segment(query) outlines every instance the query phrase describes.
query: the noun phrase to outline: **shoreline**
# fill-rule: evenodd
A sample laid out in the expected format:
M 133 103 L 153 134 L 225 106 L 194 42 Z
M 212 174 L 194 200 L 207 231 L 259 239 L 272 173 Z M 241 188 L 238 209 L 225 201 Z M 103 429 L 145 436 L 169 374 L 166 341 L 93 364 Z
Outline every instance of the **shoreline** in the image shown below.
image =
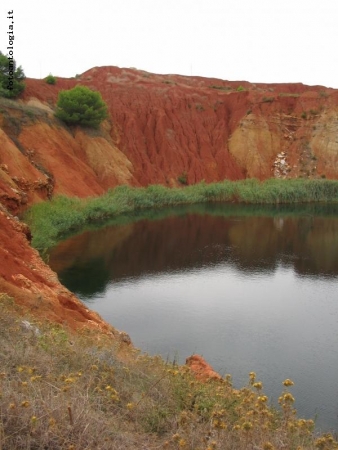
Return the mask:
M 111 218 L 145 210 L 157 210 L 161 208 L 182 205 L 191 205 L 201 203 L 214 203 L 219 202 L 232 204 L 279 205 L 309 203 L 338 203 L 338 181 L 321 179 L 315 180 L 298 179 L 294 180 L 281 180 L 271 179 L 261 182 L 255 179 L 248 179 L 239 181 L 225 181 L 218 183 L 207 184 L 203 182 L 198 184 L 180 188 L 168 188 L 161 185 L 151 185 L 145 188 L 135 188 L 123 185 L 110 190 L 102 196 L 80 199 L 76 197 L 56 196 L 50 201 L 34 204 L 24 215 L 22 220 L 30 226 L 33 236 L 32 245 L 40 251 L 51 247 L 66 234 L 70 232 L 77 232 L 89 224 L 102 222 Z

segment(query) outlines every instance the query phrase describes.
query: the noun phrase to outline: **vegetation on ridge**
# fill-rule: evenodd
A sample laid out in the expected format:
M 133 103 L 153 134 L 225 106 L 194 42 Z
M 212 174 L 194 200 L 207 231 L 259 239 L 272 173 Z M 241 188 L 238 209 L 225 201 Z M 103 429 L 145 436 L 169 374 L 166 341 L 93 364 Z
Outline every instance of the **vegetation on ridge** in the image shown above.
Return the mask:
M 100 197 L 83 199 L 61 196 L 55 197 L 52 201 L 36 204 L 26 213 L 25 218 L 31 228 L 33 237 L 33 245 L 40 250 L 51 247 L 63 236 L 71 231 L 75 232 L 83 228 L 86 224 L 101 221 L 124 214 L 145 209 L 153 209 L 168 206 L 212 202 L 235 202 L 253 204 L 292 204 L 304 202 L 338 202 L 338 181 L 326 180 L 279 180 L 273 179 L 262 182 L 252 179 L 233 182 L 227 180 L 219 183 L 206 184 L 204 182 L 182 188 L 169 188 L 159 185 L 153 185 L 146 188 L 133 188 L 126 186 L 119 186 Z
M 54 85 L 55 85 L 57 80 L 55 76 L 54 77 L 51 73 L 43 80 L 45 80 L 47 84 Z
M 92 90 L 87 87 L 79 85 L 69 90 L 63 90 L 59 92 L 55 116 L 66 123 L 72 125 L 79 125 L 98 128 L 101 122 L 108 117 L 107 106 L 105 102 L 103 101 L 100 93 Z
M 1 340 L 0 361 L 1 365 L 0 382 L 0 448 L 8 450 L 31 449 L 68 450 L 103 449 L 137 449 L 141 448 L 177 450 L 248 449 L 277 450 L 286 448 L 292 450 L 337 449 L 338 445 L 331 435 L 316 436 L 313 431 L 314 421 L 297 418 L 293 407 L 292 380 L 285 380 L 283 390 L 279 399 L 280 409 L 275 411 L 269 404 L 269 399 L 264 395 L 262 382 L 256 380 L 256 374 L 250 372 L 247 386 L 240 389 L 234 389 L 229 374 L 221 381 L 200 382 L 193 377 L 188 367 L 165 362 L 158 356 L 153 357 L 131 348 L 126 352 L 113 337 L 84 329 L 74 335 L 59 325 L 35 321 L 16 306 L 13 300 L 5 294 L 0 294 L 0 336 Z
M 6 56 L 0 51 L 0 96 L 8 98 L 14 98 L 18 97 L 21 92 L 25 89 L 25 85 L 23 81 L 25 79 L 25 75 L 23 70 L 21 66 L 17 67 L 16 62 L 12 57 Z

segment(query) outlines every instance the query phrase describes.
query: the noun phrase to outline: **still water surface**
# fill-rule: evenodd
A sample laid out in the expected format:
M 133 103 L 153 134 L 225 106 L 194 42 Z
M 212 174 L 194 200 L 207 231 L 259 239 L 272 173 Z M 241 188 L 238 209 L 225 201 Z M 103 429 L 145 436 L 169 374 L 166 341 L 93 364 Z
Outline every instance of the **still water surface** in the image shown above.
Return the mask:
M 212 366 L 223 375 L 230 372 L 236 388 L 247 384 L 249 371 L 254 371 L 263 383 L 265 392 L 275 405 L 282 390 L 282 380 L 290 377 L 295 383 L 292 392 L 296 398 L 296 408 L 300 417 L 316 418 L 317 429 L 338 432 L 338 207 L 259 208 L 218 205 L 204 205 L 161 212 L 153 221 L 145 217 L 81 234 L 61 243 L 50 252 L 50 265 L 58 274 L 61 281 L 106 320 L 119 329 L 129 333 L 135 346 L 147 352 L 183 362 L 187 356 L 196 353 L 203 355 Z

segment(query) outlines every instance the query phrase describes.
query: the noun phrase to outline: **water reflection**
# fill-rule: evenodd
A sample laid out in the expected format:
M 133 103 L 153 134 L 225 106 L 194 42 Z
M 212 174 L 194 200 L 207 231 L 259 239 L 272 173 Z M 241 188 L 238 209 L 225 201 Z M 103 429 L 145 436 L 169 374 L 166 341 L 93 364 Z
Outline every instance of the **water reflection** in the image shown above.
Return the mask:
M 90 231 L 74 237 L 60 244 L 50 252 L 49 265 L 57 272 L 64 283 L 72 290 L 87 296 L 104 291 L 106 285 L 111 279 L 115 282 L 130 277 L 136 278 L 145 275 L 181 271 L 218 264 L 223 261 L 246 274 L 276 271 L 277 266 L 292 266 L 299 275 L 336 277 L 338 273 L 338 216 L 315 216 L 306 212 L 299 216 L 289 215 L 282 216 L 283 211 L 278 210 L 278 216 L 232 216 L 228 217 L 206 214 L 191 214 L 187 213 L 160 220 L 151 220 L 145 219 L 123 226 L 108 227 L 94 232 Z M 216 213 L 221 208 L 217 204 Z
M 109 226 L 94 232 L 86 232 L 61 243 L 50 252 L 49 263 L 66 286 L 85 300 L 109 322 L 130 334 L 135 345 L 151 353 L 175 356 L 181 361 L 194 352 L 200 353 L 221 373 L 232 373 L 236 387 L 245 386 L 249 371 L 255 371 L 263 381 L 265 392 L 276 402 L 282 388 L 282 380 L 289 377 L 295 381 L 293 392 L 296 398 L 296 407 L 300 416 L 310 418 L 318 414 L 317 428 L 338 430 L 338 308 L 337 297 L 338 253 L 338 207 L 299 206 L 292 208 L 275 208 L 239 207 L 235 205 L 203 205 L 190 208 L 151 212 L 151 221 L 145 214 L 136 221 L 127 218 L 123 226 Z

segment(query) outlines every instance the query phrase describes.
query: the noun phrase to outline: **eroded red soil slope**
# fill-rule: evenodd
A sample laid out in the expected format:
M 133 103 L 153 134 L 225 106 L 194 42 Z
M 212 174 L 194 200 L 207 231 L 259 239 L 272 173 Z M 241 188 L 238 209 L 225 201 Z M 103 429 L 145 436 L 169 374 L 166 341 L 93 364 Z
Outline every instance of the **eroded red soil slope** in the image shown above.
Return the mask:
M 113 329 L 108 325 L 95 313 L 87 309 L 75 296 L 59 283 L 57 276 L 41 259 L 38 253 L 29 245 L 29 228 L 9 215 L 4 211 L 0 209 L 0 293 L 6 293 L 15 298 L 17 303 L 25 308 L 33 315 L 59 323 L 63 323 L 73 329 L 88 327 L 105 332 L 115 333 Z

